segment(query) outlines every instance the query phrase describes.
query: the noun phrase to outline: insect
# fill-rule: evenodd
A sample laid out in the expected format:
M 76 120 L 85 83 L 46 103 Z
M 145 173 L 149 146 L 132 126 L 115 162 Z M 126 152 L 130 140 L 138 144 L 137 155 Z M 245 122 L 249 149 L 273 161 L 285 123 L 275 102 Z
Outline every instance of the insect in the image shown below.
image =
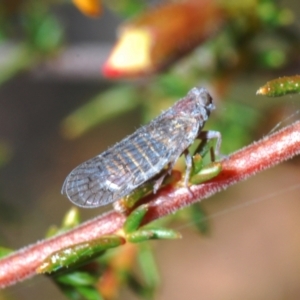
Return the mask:
M 76 167 L 66 178 L 61 191 L 76 205 L 87 208 L 92 208 L 112 203 L 129 194 L 134 190 L 165 169 L 154 185 L 153 192 L 155 193 L 161 184 L 164 178 L 181 155 L 185 153 L 186 164 L 185 185 L 187 186 L 192 164 L 192 159 L 187 149 L 197 137 L 203 141 L 216 138 L 217 140 L 215 152 L 218 156 L 221 140 L 221 133 L 214 131 L 201 131 L 211 112 L 215 108 L 210 95 L 205 88 L 197 87 L 190 90 L 187 95 L 146 125 L 140 128 L 132 134 L 104 152 Z

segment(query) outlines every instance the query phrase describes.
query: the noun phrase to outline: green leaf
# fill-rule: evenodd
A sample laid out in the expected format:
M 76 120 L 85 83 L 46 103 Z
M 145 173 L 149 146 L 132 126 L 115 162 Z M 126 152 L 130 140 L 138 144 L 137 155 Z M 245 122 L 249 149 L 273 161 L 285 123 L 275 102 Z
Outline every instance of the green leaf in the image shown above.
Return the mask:
M 90 260 L 96 257 L 106 250 L 115 247 L 119 246 L 125 243 L 125 239 L 120 236 L 116 235 L 109 235 L 103 236 L 101 238 L 81 243 L 67 247 L 55 252 L 50 255 L 45 259 L 43 261 L 37 270 L 38 273 L 51 273 L 59 270 L 64 267 L 68 267 L 76 265 L 81 264 Z
M 11 253 L 13 252 L 13 250 L 8 248 L 2 247 L 0 247 L 0 258 L 7 256 Z
M 209 232 L 209 224 L 207 216 L 205 212 L 200 204 L 194 204 L 189 208 L 190 210 L 190 214 L 193 224 L 195 224 L 200 233 L 207 235 Z
M 76 226 L 80 223 L 80 216 L 78 208 L 73 206 L 65 215 L 62 222 L 62 227 L 66 229 L 68 229 L 72 228 Z
M 181 234 L 178 232 L 170 229 L 162 228 L 148 228 L 147 226 L 147 229 L 140 229 L 127 235 L 126 237 L 127 241 L 134 243 L 138 243 L 149 240 L 154 239 L 177 239 L 181 238 Z
M 98 291 L 94 288 L 81 287 L 77 287 L 78 292 L 85 298 L 83 299 L 90 300 L 104 300 L 104 298 L 100 295 L 99 291 Z
M 127 218 L 123 227 L 125 233 L 130 233 L 134 232 L 138 229 L 141 224 L 142 221 L 148 210 L 148 206 L 146 205 L 141 205 L 133 211 Z
M 97 282 L 97 278 L 95 278 L 91 275 L 85 272 L 81 272 L 77 271 L 76 273 L 75 271 L 68 274 L 66 274 L 55 277 L 56 280 L 60 283 L 68 285 L 81 286 L 89 286 L 94 284 Z
M 291 94 L 300 93 L 300 75 L 297 75 L 293 76 L 286 76 L 276 79 L 272 80 L 268 82 L 263 86 L 259 88 L 256 94 L 261 95 L 272 97 L 276 97 L 281 96 L 288 94 Z
M 149 243 L 144 243 L 140 245 L 140 250 L 137 257 L 140 269 L 141 269 L 146 285 L 155 288 L 157 288 L 160 283 L 160 278 L 158 268 L 153 254 L 153 250 L 150 248 Z
M 65 137 L 70 139 L 79 137 L 97 125 L 118 115 L 127 111 L 130 111 L 138 105 L 136 94 L 138 94 L 134 86 L 119 86 L 104 92 L 103 92 L 75 111 L 65 118 L 61 126 L 62 132 Z
M 194 175 L 190 178 L 189 182 L 193 184 L 199 184 L 209 180 L 215 177 L 221 172 L 222 168 L 222 167 L 221 163 L 217 162 L 214 162 L 202 168 L 198 173 Z
M 127 276 L 127 281 L 129 286 L 134 293 L 141 297 L 145 299 L 153 299 L 154 289 L 151 287 L 146 286 L 139 281 L 132 273 L 129 273 Z

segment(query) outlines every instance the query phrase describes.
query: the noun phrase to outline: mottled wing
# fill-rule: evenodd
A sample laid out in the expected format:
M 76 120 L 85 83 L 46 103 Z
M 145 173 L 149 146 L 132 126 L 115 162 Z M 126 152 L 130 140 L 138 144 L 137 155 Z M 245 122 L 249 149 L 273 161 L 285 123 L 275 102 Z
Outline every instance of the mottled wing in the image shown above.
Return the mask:
M 191 143 L 195 137 L 198 129 L 195 120 L 191 119 L 177 117 L 170 115 L 166 112 L 146 126 L 142 127 L 130 136 L 103 153 L 87 161 L 80 165 L 71 172 L 66 179 L 62 189 L 62 193 L 67 195 L 70 200 L 77 205 L 90 208 L 105 205 L 115 201 L 127 195 L 135 189 L 161 171 L 167 164 L 176 160 L 181 154 Z

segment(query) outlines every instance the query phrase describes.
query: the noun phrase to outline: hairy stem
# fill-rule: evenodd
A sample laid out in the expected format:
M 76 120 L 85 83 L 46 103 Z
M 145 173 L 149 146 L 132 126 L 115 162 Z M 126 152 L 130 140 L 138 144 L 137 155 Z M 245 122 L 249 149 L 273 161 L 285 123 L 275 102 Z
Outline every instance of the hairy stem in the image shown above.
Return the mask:
M 280 163 L 300 153 L 300 120 L 291 125 L 284 128 L 278 132 L 250 145 L 238 151 L 222 161 L 222 171 L 219 175 L 208 182 L 200 185 L 195 185 L 191 187 L 192 194 L 185 188 L 168 187 L 163 189 L 156 194 L 148 198 L 150 207 L 144 219 L 144 224 L 167 215 L 179 209 L 208 197 L 228 187 L 257 173 Z M 114 211 L 111 211 L 94 219 L 84 223 L 74 229 L 62 234 L 26 247 L 0 260 L 0 288 L 4 288 L 17 282 L 36 275 L 36 270 L 47 256 L 56 251 L 69 246 L 94 239 L 103 235 L 114 233 L 118 230 L 122 228 L 126 217 L 123 215 Z

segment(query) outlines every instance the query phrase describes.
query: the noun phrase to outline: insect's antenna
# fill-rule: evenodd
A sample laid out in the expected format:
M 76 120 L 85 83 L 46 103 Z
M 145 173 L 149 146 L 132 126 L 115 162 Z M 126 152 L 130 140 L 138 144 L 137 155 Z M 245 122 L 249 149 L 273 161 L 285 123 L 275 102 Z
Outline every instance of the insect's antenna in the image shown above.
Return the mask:
M 288 116 L 284 119 L 278 123 L 269 131 L 268 135 L 272 134 L 274 132 L 285 122 L 286 122 L 294 117 L 298 114 L 299 114 L 300 110 L 297 110 L 297 111 Z
M 276 196 L 289 193 L 294 191 L 300 189 L 300 184 L 296 184 L 276 192 L 270 193 L 269 194 L 244 203 L 238 204 L 231 207 L 212 214 L 200 219 L 199 222 L 204 222 L 208 220 L 216 219 L 222 216 L 232 213 L 236 211 L 261 202 L 265 201 L 270 200 Z M 190 226 L 196 223 L 193 221 L 180 226 L 176 227 L 176 231 Z M 283 197 L 282 200 L 284 199 Z

